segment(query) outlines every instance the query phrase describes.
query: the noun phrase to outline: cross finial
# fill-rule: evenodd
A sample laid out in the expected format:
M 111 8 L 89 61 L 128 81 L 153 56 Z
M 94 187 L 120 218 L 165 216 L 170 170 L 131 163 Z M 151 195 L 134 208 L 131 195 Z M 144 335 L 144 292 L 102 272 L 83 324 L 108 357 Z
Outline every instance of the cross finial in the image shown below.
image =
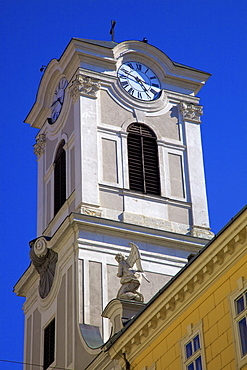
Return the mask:
M 115 41 L 114 38 L 114 28 L 116 24 L 116 21 L 115 20 L 111 20 L 111 26 L 110 33 L 112 36 L 112 41 L 114 42 Z

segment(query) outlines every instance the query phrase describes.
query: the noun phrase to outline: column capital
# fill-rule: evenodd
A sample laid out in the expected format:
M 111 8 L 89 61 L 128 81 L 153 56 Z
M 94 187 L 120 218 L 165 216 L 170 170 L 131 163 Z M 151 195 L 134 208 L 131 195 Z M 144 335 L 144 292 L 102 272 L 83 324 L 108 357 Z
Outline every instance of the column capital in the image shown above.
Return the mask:
M 79 74 L 77 74 L 75 80 L 72 81 L 72 85 L 69 88 L 71 97 L 74 103 L 75 103 L 79 96 L 82 95 L 91 97 L 96 98 L 96 94 L 99 89 L 100 89 L 101 85 L 98 80 L 85 76 L 83 76 Z
M 192 103 L 182 102 L 180 104 L 180 111 L 184 119 L 187 120 L 199 123 L 201 123 L 200 115 L 201 117 L 203 113 L 203 106 L 201 105 L 196 105 Z
M 39 159 L 41 155 L 45 152 L 46 139 L 46 135 L 45 134 L 41 134 L 36 138 L 36 142 L 33 146 L 34 148 L 34 152 L 37 157 L 37 159 Z

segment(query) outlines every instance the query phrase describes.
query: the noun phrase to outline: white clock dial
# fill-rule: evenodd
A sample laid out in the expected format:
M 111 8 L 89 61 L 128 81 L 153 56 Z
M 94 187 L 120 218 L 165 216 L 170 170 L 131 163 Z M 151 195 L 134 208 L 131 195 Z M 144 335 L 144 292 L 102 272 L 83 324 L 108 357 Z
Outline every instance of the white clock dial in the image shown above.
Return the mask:
M 65 92 L 65 91 L 66 86 L 67 88 L 68 82 L 64 76 L 59 82 L 55 90 L 54 95 L 51 106 L 51 118 L 49 119 L 49 123 L 53 124 L 57 119 L 59 116 L 63 105 Z
M 126 63 L 122 64 L 118 71 L 118 78 L 120 83 L 124 90 L 130 94 L 134 98 L 145 101 L 149 101 L 154 100 L 158 98 L 161 90 L 161 86 L 159 80 L 155 74 L 150 68 L 143 64 L 138 62 L 131 61 Z

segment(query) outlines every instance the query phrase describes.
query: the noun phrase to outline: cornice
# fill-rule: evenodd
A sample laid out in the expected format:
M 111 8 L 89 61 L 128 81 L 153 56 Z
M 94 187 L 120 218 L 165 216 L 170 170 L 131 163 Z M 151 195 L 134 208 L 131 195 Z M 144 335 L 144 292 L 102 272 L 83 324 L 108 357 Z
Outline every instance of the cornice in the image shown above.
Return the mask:
M 104 76 L 108 79 L 112 77 L 117 81 L 117 69 L 123 61 L 125 59 L 136 57 L 139 60 L 148 61 L 150 65 L 154 66 L 164 87 L 171 86 L 171 90 L 179 88 L 187 92 L 188 95 L 196 95 L 201 88 L 210 76 L 209 74 L 192 68 L 175 63 L 165 54 L 154 46 L 137 41 L 128 41 L 118 44 L 111 48 L 77 39 L 72 39 L 59 60 L 53 58 L 47 66 L 40 82 L 35 102 L 25 121 L 35 127 L 40 128 L 43 126 L 50 114 L 50 107 L 52 95 L 57 84 L 61 77 L 65 77 L 70 84 L 77 70 L 84 70 L 86 75 L 97 74 L 104 80 Z M 141 102 L 136 101 L 123 92 L 122 94 L 120 87 L 115 83 L 113 95 L 122 95 L 123 102 L 127 101 L 127 105 L 133 105 L 138 107 L 142 107 Z M 148 106 L 150 111 L 157 111 L 167 104 L 167 98 L 164 89 L 160 99 L 153 102 L 149 102 Z
M 216 237 L 189 263 L 172 279 L 168 283 L 161 291 L 154 296 L 143 311 L 125 328 L 111 340 L 106 343 L 104 350 L 109 350 L 110 357 L 113 359 L 125 352 L 130 362 L 145 347 L 155 338 L 187 307 L 191 304 L 227 270 L 231 267 L 233 262 L 239 260 L 242 256 L 246 255 L 247 237 L 247 210 L 236 225 L 230 225 L 223 233 Z
M 19 296 L 25 297 L 27 292 L 31 286 L 33 286 L 34 283 L 37 279 L 38 281 L 38 274 L 31 262 L 29 266 L 24 273 L 15 285 L 14 287 L 14 291 L 18 297 Z M 25 289 L 24 287 L 25 285 Z
M 199 238 L 188 235 L 180 234 L 173 232 L 160 230 L 128 223 L 126 222 L 113 221 L 113 220 L 76 213 L 78 214 L 73 213 L 70 215 L 71 221 L 75 223 L 79 229 L 91 229 L 96 230 L 101 233 L 109 233 L 111 234 L 118 233 L 118 235 L 122 235 L 127 236 L 136 240 L 145 238 L 146 241 L 154 242 L 155 244 L 166 245 L 170 247 L 176 246 L 174 247 L 188 250 L 187 249 L 191 247 L 196 247 L 199 251 L 208 241 L 207 239 Z
M 64 69 L 70 64 L 71 60 L 74 56 L 74 54 L 76 54 L 82 58 L 85 60 L 85 58 L 90 57 L 94 59 L 99 59 L 101 60 L 105 58 L 106 62 L 110 63 L 115 60 L 114 59 L 113 53 L 112 49 L 104 47 L 91 43 L 86 42 L 80 39 L 72 38 L 60 58 L 59 61 L 61 65 Z
M 74 79 L 76 74 L 89 77 L 100 81 L 102 89 L 109 93 L 109 96 L 116 95 L 116 99 L 119 104 L 119 92 L 123 95 L 122 99 L 124 103 L 121 103 L 125 109 L 130 109 L 126 103 L 126 99 L 130 99 L 130 106 L 133 110 L 133 105 L 136 101 L 139 108 L 143 108 L 149 115 L 156 114 L 163 114 L 164 108 L 166 108 L 167 104 L 162 103 L 160 98 L 154 101 L 150 102 L 142 102 L 135 99 L 129 97 L 118 85 L 118 81 L 117 77 L 116 72 L 109 73 L 101 73 L 97 71 L 87 69 L 80 67 L 76 72 L 73 78 Z M 179 104 L 183 101 L 189 104 L 190 103 L 197 105 L 200 99 L 199 97 L 176 91 L 164 88 L 162 90 L 163 95 L 163 100 L 168 99 L 172 103 Z M 193 82 L 178 78 L 171 79 L 170 77 L 166 76 L 164 82 L 162 78 L 162 81 L 166 84 L 170 84 L 175 86 L 179 86 L 185 89 L 194 89 L 199 86 Z M 150 105 L 149 109 L 146 108 Z M 175 79 L 176 83 L 174 84 Z
M 186 103 L 198 104 L 198 103 L 200 100 L 200 98 L 196 96 L 184 94 L 185 93 L 180 93 L 178 92 L 165 89 L 164 88 L 165 94 L 166 92 L 168 99 L 169 97 L 170 102 L 178 104 L 183 101 L 188 102 Z
M 149 242 L 158 245 L 171 248 L 175 247 L 184 250 L 194 250 L 198 252 L 205 245 L 208 240 L 206 239 L 160 230 L 150 228 L 142 226 L 134 225 L 124 222 L 114 221 L 100 217 L 87 215 L 78 213 L 72 213 L 66 217 L 53 235 L 49 235 L 51 238 L 49 247 L 58 253 L 69 238 L 77 245 L 79 241 L 79 231 L 85 229 L 114 235 L 116 233 L 126 238 L 126 236 L 130 239 Z M 14 290 L 17 295 L 26 296 L 28 290 L 34 282 L 38 280 L 38 274 L 35 270 L 32 264 L 31 264 L 14 287 Z M 173 260 L 169 262 L 169 258 L 165 256 L 166 263 L 173 263 L 181 265 L 185 262 L 182 259 L 177 261 Z M 61 264 L 61 259 L 69 258 L 69 256 L 59 256 L 59 267 Z M 48 236 L 47 230 L 42 234 Z M 144 255 L 147 252 L 143 251 Z M 68 250 L 66 253 L 70 253 Z
M 168 73 L 172 75 L 185 76 L 189 76 L 189 78 L 195 80 L 196 82 L 199 81 L 206 82 L 211 75 L 206 72 L 174 62 L 162 51 L 156 47 L 150 44 L 134 40 L 124 41 L 118 44 L 113 48 L 113 52 L 116 59 L 122 58 L 129 54 L 134 53 L 146 54 L 146 57 L 154 59 L 157 63 L 161 64 L 166 71 Z

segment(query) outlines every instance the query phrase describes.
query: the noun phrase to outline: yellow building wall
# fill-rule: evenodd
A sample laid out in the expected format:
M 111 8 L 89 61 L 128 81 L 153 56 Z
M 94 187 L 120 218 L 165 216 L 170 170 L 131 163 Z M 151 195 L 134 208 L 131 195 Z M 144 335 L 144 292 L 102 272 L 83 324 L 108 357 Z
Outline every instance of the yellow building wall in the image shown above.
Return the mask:
M 231 321 L 230 308 L 228 297 L 237 287 L 237 280 L 243 275 L 247 280 L 247 256 L 237 263 L 221 277 L 214 282 L 195 302 L 190 305 L 162 332 L 157 339 L 153 340 L 131 364 L 131 369 L 138 370 L 148 369 L 155 363 L 156 365 L 155 370 L 177 370 L 182 369 L 180 340 L 187 335 L 187 327 L 192 323 L 194 327 L 202 320 L 203 325 L 202 329 L 203 333 L 207 370 L 236 370 L 236 365 L 233 338 L 233 330 Z M 242 369 L 247 370 L 247 365 Z

